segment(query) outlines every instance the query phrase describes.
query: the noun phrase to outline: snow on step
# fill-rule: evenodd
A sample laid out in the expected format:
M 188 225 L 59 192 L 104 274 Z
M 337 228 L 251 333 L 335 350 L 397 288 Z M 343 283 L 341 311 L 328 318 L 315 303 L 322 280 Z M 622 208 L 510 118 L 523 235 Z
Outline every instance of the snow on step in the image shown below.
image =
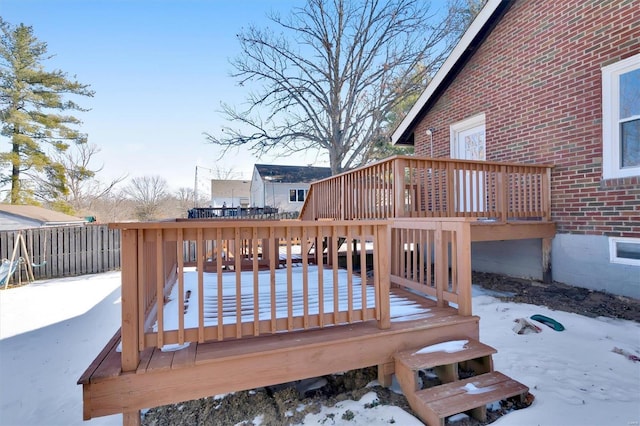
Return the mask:
M 486 404 L 519 395 L 524 395 L 530 388 L 510 378 L 499 372 L 494 371 L 467 379 L 429 388 L 416 392 L 417 399 L 430 411 L 440 419 L 476 408 L 485 406 Z
M 497 350 L 474 339 L 467 339 L 465 340 L 453 340 L 425 347 L 418 350 L 414 349 L 407 350 L 397 353 L 394 358 L 405 365 L 412 370 L 426 369 L 438 366 L 451 364 L 488 356 L 495 354 Z
M 415 352 L 415 354 L 421 354 L 437 352 L 442 352 L 451 353 L 461 351 L 465 349 L 469 342 L 468 340 L 456 340 L 454 341 L 450 341 L 428 346 L 421 349 Z

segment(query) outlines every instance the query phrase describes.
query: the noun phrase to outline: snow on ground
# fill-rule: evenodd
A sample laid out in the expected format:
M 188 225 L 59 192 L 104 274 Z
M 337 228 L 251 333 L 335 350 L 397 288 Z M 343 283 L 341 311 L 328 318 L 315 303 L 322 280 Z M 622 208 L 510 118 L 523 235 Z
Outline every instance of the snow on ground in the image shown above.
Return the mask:
M 26 286 L 0 291 L 0 425 L 6 426 L 23 425 L 122 425 L 122 415 L 98 418 L 86 423 L 82 422 L 82 387 L 76 384 L 81 375 L 120 326 L 120 272 L 114 272 L 73 278 L 39 281 Z
M 640 323 L 604 318 L 594 319 L 531 305 L 502 302 L 485 292 L 474 294 L 473 304 L 474 314 L 479 315 L 481 340 L 499 350 L 494 357 L 495 368 L 529 386 L 536 399 L 531 407 L 510 413 L 494 423 L 499 426 L 546 425 L 640 425 L 640 362 L 634 362 L 612 351 L 616 347 L 640 356 Z M 23 287 L 0 291 L 0 424 L 4 426 L 21 425 L 122 425 L 121 415 L 97 418 L 87 422 L 82 422 L 82 390 L 76 381 L 120 325 L 119 272 L 73 278 L 41 281 Z M 321 413 L 307 416 L 304 424 L 332 424 L 365 425 L 388 424 L 391 419 L 402 426 L 421 425 L 419 421 L 397 407 L 376 405 L 374 393 L 368 393 L 358 401 L 344 401 L 333 407 L 325 407 Z M 514 319 L 540 314 L 554 318 L 566 327 L 565 331 L 557 332 L 545 326 L 540 334 L 516 334 L 512 329 Z

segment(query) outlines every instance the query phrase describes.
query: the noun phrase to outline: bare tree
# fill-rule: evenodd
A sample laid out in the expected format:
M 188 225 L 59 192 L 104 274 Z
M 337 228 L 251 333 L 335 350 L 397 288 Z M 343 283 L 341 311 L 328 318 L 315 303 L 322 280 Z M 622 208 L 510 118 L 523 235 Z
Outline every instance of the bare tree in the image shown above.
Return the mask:
M 163 204 L 167 197 L 167 184 L 166 180 L 159 176 L 145 176 L 143 177 L 137 177 L 132 179 L 129 185 L 124 188 L 124 192 L 131 200 L 135 201 L 135 214 L 137 219 L 141 221 L 146 221 L 159 218 L 162 210 Z
M 450 30 L 448 36 L 448 40 L 451 45 L 455 45 L 484 6 L 487 0 L 448 0 L 448 12 L 450 23 Z
M 66 212 L 70 214 L 92 214 L 92 205 L 95 201 L 108 195 L 114 188 L 118 184 L 124 180 L 126 176 L 119 177 L 105 184 L 95 177 L 103 168 L 91 169 L 91 162 L 95 155 L 100 152 L 100 148 L 94 144 L 85 143 L 74 146 L 63 152 L 54 154 L 52 157 L 56 163 L 62 166 L 68 191 L 66 195 L 60 195 L 53 201 L 46 196 L 51 192 L 46 190 L 36 194 L 41 196 L 41 201 L 56 210 Z M 46 187 L 50 183 L 36 175 L 30 175 L 31 179 L 38 183 L 38 187 Z
M 136 219 L 135 202 L 127 198 L 123 191 L 114 191 L 102 197 L 98 198 L 92 203 L 91 210 L 91 214 L 95 216 L 98 221 L 103 223 L 110 222 L 115 222 L 127 220 L 132 220 Z
M 226 167 L 218 165 L 211 171 L 211 178 L 221 180 L 225 180 L 242 179 L 242 173 L 238 171 L 233 167 Z
M 223 105 L 223 114 L 239 127 L 224 127 L 221 136 L 206 134 L 208 141 L 225 147 L 224 154 L 232 147 L 247 146 L 258 156 L 275 149 L 283 154 L 312 149 L 328 152 L 332 172 L 336 173 L 366 163 L 382 133 L 382 122 L 403 98 L 423 90 L 426 77 L 439 67 L 447 50 L 448 21 L 437 21 L 424 0 L 392 0 L 383 2 L 376 0 L 309 0 L 304 7 L 294 9 L 288 17 L 269 16 L 279 31 L 252 26 L 238 34 L 242 52 L 232 63 L 235 69 L 233 75 L 241 84 L 257 88 L 248 95 L 248 109 L 239 110 L 229 105 Z
M 192 207 L 200 205 L 207 205 L 209 202 L 208 193 L 202 194 L 198 192 L 198 200 L 195 199 L 196 195 L 192 188 L 180 187 L 171 198 L 171 205 L 175 212 L 177 217 L 188 217 L 188 212 Z

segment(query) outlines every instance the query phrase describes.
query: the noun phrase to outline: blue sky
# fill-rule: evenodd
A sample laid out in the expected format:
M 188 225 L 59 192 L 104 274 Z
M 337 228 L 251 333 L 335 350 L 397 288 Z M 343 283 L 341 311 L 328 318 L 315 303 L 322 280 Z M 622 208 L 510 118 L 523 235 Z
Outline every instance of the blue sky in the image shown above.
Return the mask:
M 236 86 L 235 80 L 230 77 L 229 59 L 241 51 L 235 36 L 240 29 L 250 24 L 267 25 L 266 13 L 273 10 L 287 13 L 300 0 L 272 1 L 245 0 L 225 1 L 188 0 L 174 1 L 148 0 L 0 0 L 0 16 L 13 25 L 21 23 L 33 27 L 36 38 L 48 44 L 48 52 L 57 56 L 43 63 L 47 70 L 61 69 L 96 91 L 95 98 L 80 98 L 80 104 L 91 109 L 87 114 L 75 114 L 83 120 L 82 131 L 89 134 L 89 141 L 99 146 L 102 152 L 96 157 L 94 167 L 105 166 L 98 176 L 105 181 L 127 173 L 129 177 L 159 175 L 165 178 L 172 189 L 194 186 L 195 167 L 199 166 L 199 191 L 208 191 L 209 169 L 230 169 L 248 179 L 254 163 L 307 164 L 315 161 L 315 157 L 264 157 L 258 160 L 245 151 L 233 151 L 217 162 L 221 149 L 206 142 L 203 132 L 219 134 L 224 121 L 219 111 L 221 102 L 240 105 L 245 99 L 245 89 Z

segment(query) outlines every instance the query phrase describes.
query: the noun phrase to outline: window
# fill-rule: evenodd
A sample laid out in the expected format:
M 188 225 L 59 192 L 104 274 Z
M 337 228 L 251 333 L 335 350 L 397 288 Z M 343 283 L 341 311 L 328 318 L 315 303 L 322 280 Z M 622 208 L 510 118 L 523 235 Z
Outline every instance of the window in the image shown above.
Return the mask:
M 290 197 L 290 202 L 304 202 L 306 195 L 308 191 L 303 189 L 290 189 L 290 194 L 289 199 Z
M 481 161 L 486 161 L 485 113 L 482 113 L 477 115 L 455 123 L 450 126 L 450 152 L 452 158 Z
M 610 260 L 612 263 L 616 263 L 632 265 L 640 265 L 640 238 L 635 238 L 609 237 L 610 249 Z
M 640 175 L 640 54 L 639 54 L 602 68 L 603 130 L 603 179 L 618 178 Z

